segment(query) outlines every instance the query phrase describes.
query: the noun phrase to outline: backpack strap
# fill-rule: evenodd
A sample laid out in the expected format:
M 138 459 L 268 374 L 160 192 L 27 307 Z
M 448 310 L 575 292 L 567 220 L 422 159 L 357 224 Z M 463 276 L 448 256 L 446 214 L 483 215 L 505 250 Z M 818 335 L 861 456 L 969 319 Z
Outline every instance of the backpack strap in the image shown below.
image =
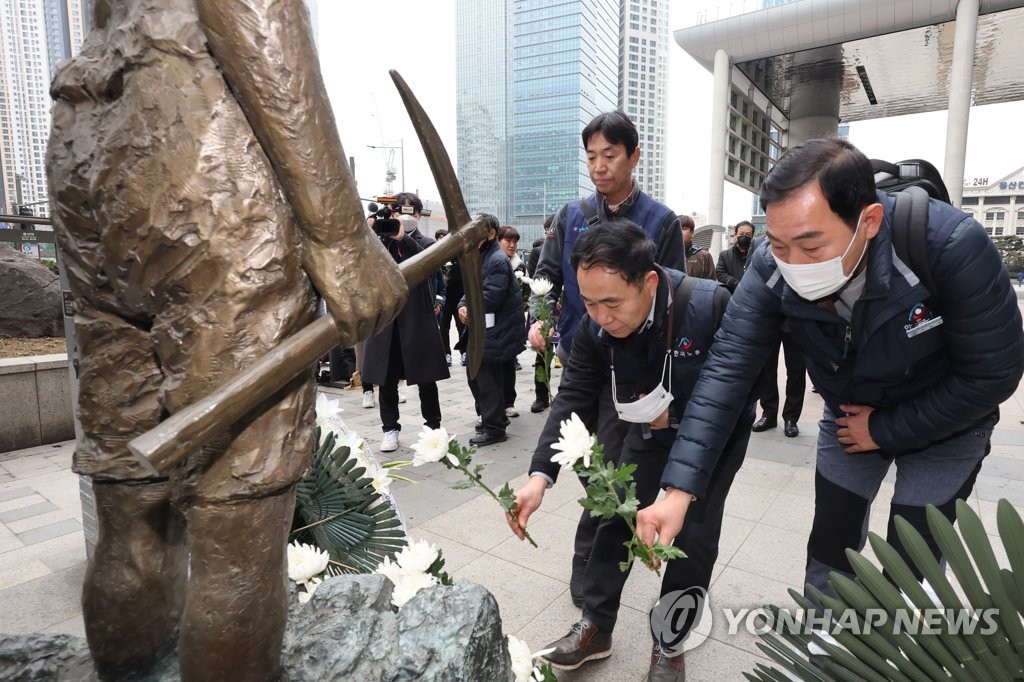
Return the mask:
M 926 236 L 929 196 L 925 189 L 915 186 L 911 186 L 893 194 L 895 201 L 893 227 L 893 243 L 897 256 L 908 265 L 925 286 L 934 296 L 936 291 L 928 262 Z
M 675 319 L 675 323 L 673 324 L 672 335 L 676 333 L 678 326 L 682 321 L 692 292 L 696 286 L 698 278 L 683 274 L 684 276 L 675 291 L 673 301 L 673 312 Z
M 584 198 L 580 200 L 580 207 L 588 225 L 592 227 L 596 225 L 600 220 L 595 208 L 590 203 L 589 198 Z

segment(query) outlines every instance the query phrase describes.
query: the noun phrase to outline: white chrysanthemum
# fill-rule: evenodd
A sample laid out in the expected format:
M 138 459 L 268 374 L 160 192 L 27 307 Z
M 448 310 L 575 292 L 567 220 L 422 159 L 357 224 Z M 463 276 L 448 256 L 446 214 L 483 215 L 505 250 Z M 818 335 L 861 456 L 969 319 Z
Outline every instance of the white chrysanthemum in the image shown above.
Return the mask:
M 302 584 L 305 590 L 298 592 L 298 599 L 300 604 L 306 604 L 311 598 L 316 590 L 323 581 L 321 578 L 313 578 L 313 579 Z
M 412 541 L 397 554 L 396 561 L 405 573 L 425 573 L 438 558 L 439 552 L 437 547 L 425 540 Z
M 525 274 L 522 270 L 514 270 L 514 275 L 519 282 L 529 284 L 533 280 Z
M 531 291 L 533 295 L 540 297 L 546 296 L 552 290 L 553 286 L 552 282 L 544 278 L 535 278 L 531 280 L 530 285 Z
M 318 393 L 316 403 L 316 424 L 324 434 L 328 431 L 336 431 L 335 425 L 335 421 L 340 419 L 340 414 L 343 410 L 341 406 L 340 400 L 333 400 L 328 398 L 322 393 Z
M 325 570 L 329 562 L 329 557 L 327 553 L 311 545 L 294 542 L 287 546 L 288 572 L 289 579 L 298 583 L 307 582 Z
M 552 449 L 562 451 L 551 456 L 551 461 L 565 467 L 572 467 L 582 458 L 584 467 L 590 467 L 592 450 L 596 442 L 596 438 L 587 429 L 578 415 L 574 411 L 568 419 L 562 421 L 560 427 L 560 439 L 552 445 Z
M 435 576 L 424 573 L 401 574 L 398 581 L 392 581 L 395 583 L 392 598 L 392 604 L 398 608 L 404 606 L 420 589 L 434 585 L 439 584 L 438 580 Z
M 508 639 L 508 649 L 511 660 L 511 667 L 516 682 L 530 682 L 534 667 L 533 660 L 529 647 L 525 642 L 509 634 Z
M 386 556 L 378 566 L 374 572 L 380 574 L 389 579 L 395 585 L 404 573 L 403 569 L 397 562 Z
M 411 446 L 414 454 L 412 465 L 419 466 L 427 463 L 438 462 L 447 457 L 448 461 L 455 466 L 459 460 L 448 452 L 449 444 L 455 438 L 455 434 L 449 435 L 445 428 L 431 429 L 424 427 L 420 433 L 417 441 Z

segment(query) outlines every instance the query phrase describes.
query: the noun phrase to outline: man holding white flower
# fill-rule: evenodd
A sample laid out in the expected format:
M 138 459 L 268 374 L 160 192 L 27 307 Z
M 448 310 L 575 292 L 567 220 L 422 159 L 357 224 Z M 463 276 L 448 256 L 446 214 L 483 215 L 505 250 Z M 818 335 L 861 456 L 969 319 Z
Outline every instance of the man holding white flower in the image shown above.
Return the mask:
M 586 154 L 588 171 L 596 191 L 592 196 L 569 202 L 558 212 L 553 225 L 552 237 L 545 241 L 533 278 L 551 281 L 555 285 L 548 298 L 553 301 L 563 300 L 557 327 L 558 340 L 558 357 L 564 366 L 569 362 L 573 338 L 584 312 L 575 270 L 569 263 L 575 243 L 591 226 L 619 218 L 631 221 L 643 229 L 646 236 L 655 246 L 654 260 L 661 266 L 685 271 L 686 257 L 677 217 L 671 209 L 643 192 L 632 176 L 641 154 L 638 132 L 630 119 L 620 110 L 600 114 L 587 124 L 581 135 Z M 606 389 L 600 396 L 600 413 L 587 426 L 596 431 L 609 459 L 616 461 L 625 433 L 612 408 L 610 394 Z M 576 606 L 582 605 L 581 583 L 584 569 L 591 552 L 597 522 L 584 510 L 577 529 L 570 592 Z M 543 336 L 541 323 L 533 323 L 529 333 L 529 342 L 539 352 L 543 352 L 549 339 Z
M 608 388 L 619 419 L 628 429 L 622 445 L 620 465 L 635 464 L 636 496 L 642 508 L 657 498 L 661 473 L 675 438 L 676 429 L 729 298 L 728 290 L 715 281 L 687 277 L 682 272 L 655 265 L 655 246 L 640 227 L 626 220 L 615 224 L 592 227 L 579 237 L 570 261 L 586 311 L 575 335 L 571 355 L 531 464 L 529 482 L 515 494 L 519 510 L 508 522 L 519 538 L 563 465 L 588 456 L 594 439 L 583 425 L 595 422 L 599 408 L 596 397 Z M 618 565 L 628 557 L 624 544 L 633 534 L 627 523 L 620 516 L 598 522 L 592 551 L 583 576 L 583 615 L 566 636 L 553 643 L 545 659 L 557 668 L 574 669 L 588 661 L 608 657 L 621 594 L 627 575 Z M 722 460 L 713 474 L 707 494 L 692 506 L 697 518 L 674 542 L 688 557 L 667 564 L 661 594 L 694 587 L 707 588 L 717 553 L 725 499 L 735 474 L 743 460 L 754 414 L 752 401 L 748 400 L 742 417 L 733 431 Z M 666 651 L 656 644 L 651 659 L 649 680 L 682 680 L 685 676 L 681 651 Z

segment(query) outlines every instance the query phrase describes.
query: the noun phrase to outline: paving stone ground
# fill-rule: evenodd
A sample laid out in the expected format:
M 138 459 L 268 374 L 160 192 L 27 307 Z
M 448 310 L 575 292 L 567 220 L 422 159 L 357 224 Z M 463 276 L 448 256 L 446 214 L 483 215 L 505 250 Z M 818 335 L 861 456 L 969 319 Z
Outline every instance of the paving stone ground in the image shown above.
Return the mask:
M 727 505 L 720 552 L 711 587 L 713 623 L 702 625 L 709 638 L 686 656 L 691 679 L 736 679 L 764 659 L 751 634 L 729 634 L 720 609 L 792 604 L 786 590 L 800 586 L 813 507 L 813 457 L 821 400 L 808 391 L 798 438 L 785 438 L 779 429 L 752 436 L 745 464 L 738 475 Z M 535 650 L 563 634 L 579 615 L 567 594 L 571 553 L 582 488 L 571 474 L 561 477 L 530 524 L 538 549 L 513 539 L 493 500 L 476 492 L 450 489 L 457 476 L 438 464 L 403 471 L 414 483 L 396 482 L 393 489 L 412 537 L 428 539 L 443 548 L 450 574 L 483 583 L 498 599 L 506 631 L 525 639 Z M 73 443 L 66 442 L 0 454 L 0 633 L 65 632 L 82 635 L 80 587 L 86 563 L 78 478 L 69 470 Z M 635 566 L 625 587 L 612 657 L 560 676 L 561 680 L 616 681 L 645 679 L 649 647 L 647 612 L 658 596 L 656 576 Z M 996 501 L 1004 496 L 1024 514 L 1024 388 L 1002 405 L 1002 418 L 993 437 L 993 450 L 982 470 L 970 502 L 994 533 Z M 547 412 L 535 416 L 528 411 L 532 400 L 531 354 L 523 353 L 517 380 L 519 416 L 511 421 L 508 442 L 480 450 L 477 460 L 489 462 L 484 477 L 490 485 L 521 485 Z M 445 426 L 465 443 L 472 434 L 475 416 L 463 369 L 456 363 L 451 378 L 439 384 Z M 378 410 L 362 409 L 360 392 L 322 389 L 344 406 L 343 418 L 377 450 L 381 436 Z M 409 447 L 421 425 L 416 387 L 401 388 L 408 401 L 401 406 L 403 429 L 399 450 L 387 459 L 410 459 Z M 871 529 L 884 535 L 893 475 L 889 475 L 873 507 Z M 1000 560 L 1006 565 L 1000 543 L 994 543 Z

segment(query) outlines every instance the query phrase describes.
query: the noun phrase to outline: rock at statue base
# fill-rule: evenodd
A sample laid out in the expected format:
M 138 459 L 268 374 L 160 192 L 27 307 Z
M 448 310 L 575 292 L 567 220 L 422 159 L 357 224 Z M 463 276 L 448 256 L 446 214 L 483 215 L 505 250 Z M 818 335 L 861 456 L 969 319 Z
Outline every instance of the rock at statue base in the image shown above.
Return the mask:
M 502 682 L 512 679 L 509 657 L 496 600 L 483 586 L 461 580 L 454 585 L 429 587 L 420 591 L 395 614 L 391 606 L 392 582 L 380 575 L 356 575 L 329 579 L 320 586 L 307 604 L 292 608 L 284 643 L 285 679 L 292 682 L 334 679 L 441 682 L 476 682 L 483 680 Z
M 0 634 L 0 682 L 34 682 L 93 679 L 95 674 L 85 639 L 64 634 L 54 634 L 6 635 Z
M 28 257 L 6 246 L 0 246 L 0 337 L 55 337 L 64 335 L 59 277 L 37 259 Z
M 356 575 L 331 578 L 322 583 L 306 605 L 293 601 L 283 645 L 281 682 L 319 682 L 323 680 L 359 680 L 365 682 L 511 682 L 511 664 L 495 598 L 482 586 L 462 580 L 451 586 L 438 586 L 422 589 L 395 614 L 391 605 L 392 583 L 382 575 Z M 0 635 L 0 682 L 51 682 L 97 680 L 85 639 L 64 634 L 34 635 Z M 178 679 L 176 660 L 169 660 L 143 679 L 153 682 L 170 682 Z

